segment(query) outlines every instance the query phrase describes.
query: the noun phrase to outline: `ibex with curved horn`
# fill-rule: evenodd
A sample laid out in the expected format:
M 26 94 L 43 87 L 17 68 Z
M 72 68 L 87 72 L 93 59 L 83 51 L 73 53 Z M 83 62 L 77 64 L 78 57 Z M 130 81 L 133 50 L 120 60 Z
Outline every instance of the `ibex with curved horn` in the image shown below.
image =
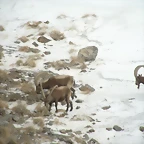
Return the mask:
M 134 69 L 135 83 L 135 84 L 139 86 L 137 87 L 139 90 L 140 86 L 140 83 L 143 83 L 144 85 L 144 76 L 143 78 L 142 74 L 137 75 L 138 71 L 141 67 L 144 67 L 144 65 L 139 65 Z

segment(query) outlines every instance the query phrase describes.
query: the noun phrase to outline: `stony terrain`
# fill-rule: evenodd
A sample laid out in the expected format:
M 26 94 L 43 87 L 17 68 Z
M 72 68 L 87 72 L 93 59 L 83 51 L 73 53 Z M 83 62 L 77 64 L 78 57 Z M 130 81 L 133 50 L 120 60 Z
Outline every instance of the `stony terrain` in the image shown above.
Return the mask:
M 144 63 L 144 59 L 143 55 L 144 51 L 143 36 L 143 26 L 144 22 L 140 14 L 144 12 L 139 1 L 133 6 L 131 2 L 122 4 L 123 10 L 116 3 L 114 11 L 108 4 L 109 9 L 105 10 L 105 8 L 98 10 L 103 4 L 98 3 L 94 4 L 97 8 L 97 12 L 88 12 L 84 9 L 83 13 L 79 12 L 72 16 L 67 13 L 63 14 L 56 14 L 56 16 L 49 14 L 49 10 L 53 10 L 48 5 L 47 0 L 42 3 L 37 1 L 34 3 L 25 0 L 25 3 L 12 1 L 7 7 L 6 0 L 0 1 L 0 16 L 1 20 L 0 25 L 0 95 L 0 144 L 125 144 L 143 144 L 144 140 L 144 86 L 141 85 L 139 91 L 135 85 L 133 73 L 135 66 Z M 66 74 L 74 76 L 75 82 L 76 98 L 72 100 L 74 108 L 72 112 L 65 113 L 66 106 L 65 103 L 58 103 L 58 113 L 55 113 L 55 109 L 54 104 L 50 113 L 44 105 L 42 95 L 35 92 L 34 75 L 41 71 L 46 71 L 54 75 Z M 138 9 L 139 18 L 132 9 L 135 5 Z M 58 4 L 64 7 L 63 4 L 67 4 L 65 0 L 61 0 L 65 2 Z M 139 73 L 143 73 L 144 69 L 140 69 Z M 80 7 L 82 3 L 75 2 Z M 41 6 L 41 11 L 36 11 Z M 137 25 L 134 23 L 137 18 Z M 6 12 L 7 16 L 3 17 Z M 92 8 L 91 3 L 88 4 Z M 24 4 L 25 9 L 22 8 Z

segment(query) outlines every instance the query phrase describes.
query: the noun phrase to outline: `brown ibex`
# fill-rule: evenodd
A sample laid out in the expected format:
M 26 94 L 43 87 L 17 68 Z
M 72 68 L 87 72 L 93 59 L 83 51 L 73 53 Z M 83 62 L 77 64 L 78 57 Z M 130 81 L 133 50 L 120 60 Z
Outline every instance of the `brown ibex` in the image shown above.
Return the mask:
M 137 74 L 139 69 L 142 67 L 144 67 L 144 65 L 139 65 L 134 69 L 135 83 L 135 84 L 139 86 L 137 87 L 139 90 L 140 86 L 140 83 L 144 84 L 144 76 L 143 78 L 142 74 L 137 75 L 139 74 Z
M 72 93 L 73 91 L 72 98 L 76 97 L 75 94 L 75 89 L 73 87 L 75 83 L 73 76 L 66 75 L 62 75 L 52 76 L 53 75 L 46 73 L 48 72 L 40 72 L 39 74 L 35 76 L 35 80 L 33 81 L 35 81 L 36 91 L 37 94 L 41 92 L 40 82 L 40 80 L 43 88 L 44 89 L 49 89 L 55 86 L 55 85 L 62 86 L 67 86 L 71 89 Z
M 49 89 L 44 100 L 44 101 L 46 108 L 48 103 L 49 105 L 49 112 L 51 109 L 52 103 L 55 103 L 56 112 L 58 112 L 57 106 L 59 101 L 60 102 L 61 102 L 65 100 L 67 105 L 67 107 L 66 112 L 67 112 L 69 108 L 69 103 L 71 108 L 70 111 L 74 110 L 73 109 L 73 105 L 71 100 L 70 99 L 71 95 L 71 91 L 68 86 L 62 86 L 58 87 L 58 85 L 55 85 L 55 86 Z

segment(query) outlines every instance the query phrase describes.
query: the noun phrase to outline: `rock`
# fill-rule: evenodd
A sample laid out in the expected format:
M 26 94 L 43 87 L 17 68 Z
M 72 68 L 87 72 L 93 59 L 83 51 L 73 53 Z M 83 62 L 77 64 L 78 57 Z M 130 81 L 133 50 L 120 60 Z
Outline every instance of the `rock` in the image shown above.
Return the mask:
M 6 114 L 6 110 L 2 108 L 0 108 L 0 115 L 4 116 Z
M 78 103 L 82 103 L 84 101 L 79 99 L 78 99 L 74 102 Z
M 20 44 L 20 41 L 16 41 L 13 43 Z
M 85 61 L 94 61 L 95 60 L 98 53 L 98 48 L 95 46 L 90 46 L 83 48 L 79 50 L 78 55 L 79 58 L 84 60 Z
M 18 115 L 13 115 L 12 118 L 13 121 L 18 122 L 19 120 L 20 119 Z
M 91 129 L 87 132 L 90 133 L 95 132 L 95 130 L 93 129 Z
M 49 121 L 48 125 L 52 126 L 54 122 L 55 121 Z
M 69 45 L 75 45 L 73 42 L 69 41 Z
M 84 92 L 94 92 L 96 90 L 94 88 L 87 84 L 83 85 L 78 89 Z
M 40 46 L 35 42 L 31 43 L 36 47 Z
M 111 128 L 106 128 L 106 130 L 111 131 L 113 129 Z
M 86 134 L 83 135 L 83 136 L 86 141 L 89 140 L 89 136 Z
M 63 129 L 59 131 L 64 134 L 72 132 L 72 130 L 67 130 Z
M 43 36 L 41 36 L 36 40 L 41 43 L 46 43 L 51 41 L 51 40 Z
M 87 72 L 85 69 L 80 71 L 82 73 L 83 72 Z
M 75 142 L 77 142 L 77 144 L 87 144 L 84 139 L 83 141 L 83 138 L 79 137 L 77 137 L 75 136 L 74 139 Z
M 29 39 L 25 36 L 23 36 L 18 39 L 20 40 L 24 43 L 28 41 Z
M 48 20 L 43 23 L 48 24 L 49 24 L 49 21 Z
M 88 141 L 88 144 L 100 144 L 98 141 L 92 138 L 92 139 Z
M 114 125 L 113 128 L 115 131 L 121 131 L 124 130 L 120 127 L 116 125 Z
M 112 107 L 110 106 L 105 106 L 101 108 L 104 110 L 106 110 Z
M 140 126 L 139 129 L 141 132 L 144 132 L 144 126 Z
M 47 55 L 51 54 L 51 52 L 49 51 L 45 51 L 44 54 Z
M 80 109 L 80 106 L 77 106 L 76 109 Z
M 40 25 L 39 24 L 43 23 L 40 21 L 30 21 L 26 23 L 26 25 L 32 28 L 36 28 Z
M 1 24 L 0 26 L 0 31 L 4 31 L 5 30 L 3 26 Z
M 65 38 L 64 34 L 57 30 L 52 30 L 54 31 L 50 32 L 50 36 L 53 40 L 58 41 L 63 40 Z

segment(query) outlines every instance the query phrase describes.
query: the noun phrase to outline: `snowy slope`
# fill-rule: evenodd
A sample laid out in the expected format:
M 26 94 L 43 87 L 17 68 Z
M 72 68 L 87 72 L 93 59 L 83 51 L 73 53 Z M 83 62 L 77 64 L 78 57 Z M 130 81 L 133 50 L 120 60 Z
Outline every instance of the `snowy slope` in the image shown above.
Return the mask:
M 61 31 L 66 35 L 66 39 L 59 42 L 49 42 L 54 45 L 52 48 L 48 47 L 51 52 L 49 56 L 37 61 L 37 67 L 33 68 L 34 71 L 40 70 L 44 70 L 43 62 L 57 60 L 64 58 L 67 59 L 71 57 L 68 52 L 70 48 L 67 42 L 72 41 L 78 45 L 74 47 L 77 51 L 81 48 L 92 45 L 96 45 L 99 51 L 98 54 L 97 59 L 88 66 L 90 68 L 96 68 L 90 72 L 83 73 L 79 73 L 79 70 L 72 70 L 70 71 L 66 70 L 56 71 L 51 68 L 49 69 L 60 74 L 69 74 L 74 76 L 76 82 L 82 81 L 82 83 L 91 85 L 96 91 L 88 95 L 81 94 L 79 90 L 76 91 L 78 98 L 85 101 L 81 104 L 73 102 L 74 106 L 81 105 L 79 110 L 74 109 L 73 111 L 68 113 L 68 118 L 61 118 L 61 121 L 65 122 L 66 126 L 61 125 L 60 127 L 51 126 L 55 129 L 62 129 L 62 128 L 75 130 L 79 130 L 86 134 L 85 126 L 90 124 L 86 121 L 69 121 L 74 115 L 85 114 L 91 116 L 92 112 L 97 114 L 93 118 L 101 121 L 92 126 L 95 132 L 89 134 L 89 137 L 97 139 L 102 144 L 144 144 L 144 134 L 139 129 L 140 126 L 144 125 L 144 85 L 141 84 L 139 91 L 135 85 L 133 71 L 136 66 L 144 63 L 144 8 L 144 0 L 74 0 L 71 1 L 61 0 L 62 1 L 54 0 L 0 0 L 0 24 L 5 27 L 6 31 L 0 33 L 0 44 L 7 48 L 6 46 L 17 46 L 14 42 L 17 38 L 23 35 L 28 35 L 32 33 L 39 33 L 35 30 L 26 30 L 21 26 L 28 21 L 36 20 L 37 21 L 50 21 L 50 29 L 54 27 Z M 11 55 L 5 54 L 5 58 L 2 60 L 4 65 L 0 67 L 3 69 L 8 69 L 16 67 L 14 64 L 17 59 L 15 56 L 19 54 L 17 51 Z M 112 127 L 115 125 L 121 126 L 124 130 L 119 132 L 106 130 L 107 127 Z M 96 14 L 97 18 L 82 19 L 81 16 L 88 13 Z M 55 19 L 59 14 L 64 14 L 69 17 L 65 19 Z M 101 107 L 110 105 L 111 108 L 104 111 Z M 139 72 L 144 75 L 144 69 L 141 68 Z M 39 45 L 42 52 L 44 51 L 43 45 Z M 75 30 L 68 31 L 72 26 Z M 32 46 L 30 42 L 25 43 L 30 46 Z M 27 69 L 24 67 L 17 67 L 20 69 Z M 129 101 L 130 97 L 135 99 Z M 59 108 L 64 108 L 63 106 L 59 106 Z M 54 106 L 51 111 L 54 112 Z M 103 89 L 99 89 L 102 85 Z M 44 121 L 48 121 L 46 117 Z M 97 43 L 98 40 L 101 44 Z

